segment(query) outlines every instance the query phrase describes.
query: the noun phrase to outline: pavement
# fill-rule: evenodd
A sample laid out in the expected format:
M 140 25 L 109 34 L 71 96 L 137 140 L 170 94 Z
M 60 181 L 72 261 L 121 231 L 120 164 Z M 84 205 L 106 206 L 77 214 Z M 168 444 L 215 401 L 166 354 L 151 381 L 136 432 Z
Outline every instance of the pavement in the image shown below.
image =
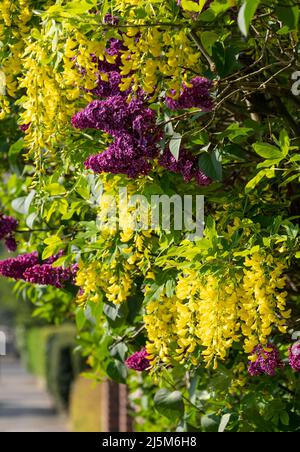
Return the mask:
M 36 379 L 27 372 L 18 361 L 7 357 L 0 356 L 0 432 L 68 432 L 66 419 L 56 413 L 51 399 L 45 390 L 38 386 Z

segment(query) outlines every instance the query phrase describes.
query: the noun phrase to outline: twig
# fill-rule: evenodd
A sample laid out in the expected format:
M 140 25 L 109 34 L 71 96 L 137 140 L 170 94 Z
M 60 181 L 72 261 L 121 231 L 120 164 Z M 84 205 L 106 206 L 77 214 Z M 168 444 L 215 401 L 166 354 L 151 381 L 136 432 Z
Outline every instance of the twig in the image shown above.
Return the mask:
M 202 54 L 206 59 L 209 64 L 211 72 L 215 73 L 216 71 L 216 66 L 212 59 L 210 57 L 206 50 L 204 48 L 196 33 L 193 31 L 192 30 L 189 34 L 191 38 Z

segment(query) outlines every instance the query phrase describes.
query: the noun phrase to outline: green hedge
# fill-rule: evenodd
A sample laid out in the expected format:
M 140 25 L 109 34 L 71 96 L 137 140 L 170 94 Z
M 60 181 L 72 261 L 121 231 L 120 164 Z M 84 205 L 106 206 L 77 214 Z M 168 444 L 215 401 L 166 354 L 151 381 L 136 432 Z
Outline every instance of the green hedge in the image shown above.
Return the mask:
M 47 377 L 46 375 L 48 389 L 54 398 L 55 401 L 58 408 L 64 410 L 68 408 L 71 388 L 71 386 L 74 380 L 83 368 L 83 361 L 79 353 L 75 351 L 75 336 L 74 331 L 60 331 L 50 338 L 48 342 L 46 361 Z
M 55 326 L 35 328 L 28 330 L 26 336 L 26 359 L 28 368 L 32 373 L 41 378 L 46 382 L 47 388 L 52 396 L 58 409 L 63 410 L 68 409 L 70 392 L 72 383 L 76 377 L 84 368 L 83 361 L 79 353 L 75 351 L 76 345 L 76 328 L 72 325 L 64 325 L 59 327 Z

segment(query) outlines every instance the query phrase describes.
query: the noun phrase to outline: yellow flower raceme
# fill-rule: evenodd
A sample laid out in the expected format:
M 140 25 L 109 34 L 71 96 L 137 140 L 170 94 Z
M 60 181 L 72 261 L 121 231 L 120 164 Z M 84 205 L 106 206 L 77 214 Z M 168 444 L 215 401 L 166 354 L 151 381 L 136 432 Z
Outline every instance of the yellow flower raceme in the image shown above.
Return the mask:
M 174 329 L 177 310 L 176 304 L 177 298 L 168 298 L 165 296 L 161 296 L 160 298 L 149 302 L 146 308 L 146 314 L 144 317 L 145 326 L 147 331 L 148 337 L 147 351 L 153 364 L 158 363 L 161 361 L 165 363 L 169 363 L 177 342 L 177 333 L 175 327 Z
M 251 353 L 257 344 L 266 344 L 273 331 L 277 329 L 282 333 L 286 333 L 286 322 L 291 312 L 286 310 L 286 303 L 285 280 L 283 274 L 285 268 L 283 264 L 271 256 L 265 257 L 259 252 L 246 259 L 243 268 L 224 269 L 223 273 L 213 274 L 209 273 L 204 275 L 194 270 L 186 270 L 179 276 L 176 291 L 176 296 L 169 300 L 165 295 L 157 301 L 150 301 L 145 321 L 150 341 L 148 348 L 151 356 L 156 354 L 157 360 L 161 359 L 166 362 L 172 359 L 177 360 L 184 364 L 191 363 L 196 366 L 199 362 L 199 352 L 201 348 L 204 362 L 208 366 L 213 363 L 216 369 L 219 360 L 224 361 L 235 342 L 243 341 L 246 353 Z M 165 326 L 161 320 L 163 313 L 170 309 L 172 314 Z M 163 354 L 164 359 L 161 358 L 161 349 L 165 350 Z M 151 312 L 155 318 L 151 320 Z
M 261 344 L 266 344 L 272 332 L 273 328 L 277 328 L 281 333 L 286 333 L 286 320 L 290 315 L 290 311 L 286 311 L 286 302 L 287 292 L 282 291 L 285 286 L 285 279 L 282 275 L 285 268 L 283 264 L 270 256 L 266 259 L 263 255 L 257 253 L 246 259 L 244 272 L 242 298 L 240 305 L 240 317 L 242 321 L 242 332 L 245 339 L 245 351 L 250 354 L 256 345 Z

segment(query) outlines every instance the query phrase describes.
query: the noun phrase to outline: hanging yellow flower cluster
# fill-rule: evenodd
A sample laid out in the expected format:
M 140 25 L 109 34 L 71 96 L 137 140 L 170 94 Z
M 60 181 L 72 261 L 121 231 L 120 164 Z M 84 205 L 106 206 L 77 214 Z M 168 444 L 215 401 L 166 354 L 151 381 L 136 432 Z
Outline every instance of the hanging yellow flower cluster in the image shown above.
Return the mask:
M 245 351 L 250 354 L 256 345 L 261 344 L 265 345 L 275 326 L 281 333 L 286 333 L 286 320 L 290 317 L 291 311 L 286 309 L 286 304 L 287 292 L 283 291 L 285 287 L 286 283 L 285 279 L 282 275 L 285 268 L 284 264 L 270 256 L 265 258 L 257 252 L 245 261 L 242 296 L 240 304 L 240 316 L 242 323 L 242 333 L 245 338 Z
M 104 52 L 105 44 L 90 41 L 83 35 L 73 29 L 71 31 L 74 38 L 68 37 L 65 43 L 63 34 L 58 44 L 62 57 L 62 62 L 57 63 L 55 55 L 52 50 L 52 36 L 45 30 L 45 42 L 35 41 L 26 47 L 22 62 L 24 70 L 24 74 L 19 86 L 26 89 L 26 95 L 22 101 L 23 113 L 21 117 L 21 123 L 31 125 L 26 134 L 26 142 L 30 153 L 35 152 L 40 156 L 42 150 L 53 150 L 54 146 L 63 138 L 66 128 L 70 126 L 71 118 L 78 108 L 75 103 L 78 98 L 82 98 L 85 104 L 93 99 L 88 90 L 95 88 L 97 81 L 97 64 L 91 56 L 96 53 L 98 55 Z
M 150 269 L 151 247 L 151 233 L 146 231 L 141 232 L 127 231 L 122 232 L 120 236 L 120 246 L 115 249 L 113 256 L 110 255 L 110 250 L 114 246 L 115 236 L 110 239 L 106 237 L 105 245 L 107 250 L 102 252 L 101 261 L 95 262 L 88 264 L 81 262 L 77 274 L 76 284 L 82 289 L 78 299 L 78 303 L 84 303 L 89 300 L 97 302 L 100 298 L 99 293 L 104 293 L 108 301 L 118 304 L 125 302 L 132 293 L 136 276 L 144 274 Z
M 167 297 L 163 294 L 157 299 L 149 302 L 146 308 L 146 314 L 144 317 L 144 321 L 148 337 L 147 351 L 149 355 L 149 359 L 152 361 L 152 365 L 158 364 L 160 361 L 167 364 L 170 363 L 171 357 L 175 354 L 175 350 L 177 341 L 177 332 L 175 326 L 177 311 L 177 297 Z
M 129 28 L 122 28 L 122 36 L 126 48 L 123 52 L 122 59 L 123 68 L 121 74 L 123 75 L 122 88 L 125 92 L 132 84 L 134 92 L 142 87 L 149 94 L 158 94 L 164 91 L 171 94 L 179 93 L 183 82 L 187 82 L 190 77 L 190 72 L 201 74 L 200 54 L 189 35 L 190 30 L 183 28 L 178 30 L 172 9 L 168 3 L 159 1 L 151 2 L 132 0 L 121 0 L 117 6 L 121 16 L 126 14 L 126 23 Z M 140 16 L 141 6 L 147 13 L 147 21 Z M 156 26 L 152 26 L 149 22 L 153 21 Z M 161 26 L 157 25 L 161 21 Z
M 28 34 L 29 28 L 28 24 L 32 17 L 32 13 L 30 9 L 30 0 L 4 0 L 0 2 L 0 38 L 2 50 L 0 57 L 0 120 L 5 118 L 10 112 L 10 103 L 7 95 L 15 97 L 17 89 L 17 77 L 22 69 L 21 58 L 24 47 L 23 38 Z
M 190 71 L 195 72 L 200 74 L 201 68 L 199 68 L 200 54 L 193 48 L 190 38 L 189 40 L 187 30 L 176 31 L 172 30 L 161 30 L 149 27 L 134 28 L 129 28 L 123 36 L 125 46 L 127 49 L 122 52 L 122 68 L 121 73 L 123 76 L 121 89 L 125 91 L 132 85 L 135 92 L 141 87 L 149 94 L 159 93 L 164 89 L 170 94 L 179 93 L 183 82 L 187 82 L 190 75 Z
M 286 321 L 290 314 L 286 309 L 286 301 L 287 293 L 283 291 L 285 284 L 285 279 L 282 275 L 285 268 L 283 264 L 271 256 L 266 258 L 257 252 L 245 260 L 243 271 L 238 268 L 234 271 L 224 270 L 223 274 L 208 274 L 202 275 L 193 270 L 187 270 L 179 276 L 176 293 L 176 297 L 168 299 L 165 295 L 159 300 L 152 301 L 148 304 L 145 322 L 149 340 L 148 351 L 154 361 L 158 359 L 168 363 L 172 359 L 185 363 L 189 361 L 194 365 L 198 364 L 200 350 L 205 363 L 209 366 L 213 363 L 216 369 L 219 360 L 224 361 L 234 342 L 244 341 L 244 348 L 246 353 L 251 353 L 257 344 L 266 344 L 273 330 L 277 328 L 281 332 L 286 332 Z

